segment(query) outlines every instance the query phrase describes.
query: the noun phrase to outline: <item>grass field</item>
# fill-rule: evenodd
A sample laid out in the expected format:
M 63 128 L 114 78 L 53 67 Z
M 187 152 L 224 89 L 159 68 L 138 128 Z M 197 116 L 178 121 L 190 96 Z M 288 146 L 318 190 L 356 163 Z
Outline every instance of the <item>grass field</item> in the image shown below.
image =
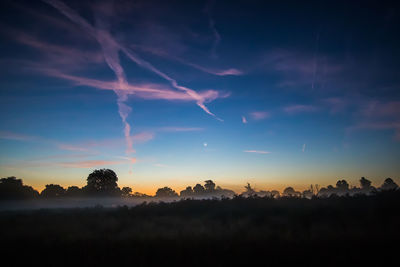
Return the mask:
M 385 266 L 389 264 L 390 260 L 397 259 L 400 246 L 400 191 L 389 191 L 370 196 L 334 197 L 318 199 L 284 198 L 277 199 L 253 197 L 249 198 L 237 197 L 232 199 L 212 200 L 183 200 L 170 203 L 146 203 L 134 207 L 61 209 L 49 209 L 18 211 L 4 211 L 0 213 L 0 233 L 2 248 L 2 260 L 9 259 L 16 265 L 35 264 L 57 266 L 106 266 L 128 265 L 135 266 L 223 266 L 244 265 L 279 266 L 284 264 L 299 265 L 320 265 L 325 266 L 375 264 Z

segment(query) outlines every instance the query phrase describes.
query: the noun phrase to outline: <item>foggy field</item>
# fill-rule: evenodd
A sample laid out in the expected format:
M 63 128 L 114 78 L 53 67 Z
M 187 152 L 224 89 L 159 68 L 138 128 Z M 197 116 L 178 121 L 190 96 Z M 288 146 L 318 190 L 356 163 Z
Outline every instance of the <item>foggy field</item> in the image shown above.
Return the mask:
M 60 209 L 83 208 L 87 208 L 101 206 L 107 208 L 115 208 L 121 206 L 135 206 L 142 203 L 146 201 L 158 201 L 157 199 L 151 198 L 128 198 L 114 197 L 92 198 L 84 197 L 82 198 L 65 198 L 43 199 L 17 200 L 12 200 L 4 201 L 0 202 L 0 211 L 15 210 L 21 210 L 19 211 L 27 210 L 50 209 Z M 171 199 L 166 201 L 172 201 Z
M 400 237 L 400 191 L 386 191 L 371 196 L 335 197 L 318 199 L 284 198 L 277 199 L 256 197 L 213 200 L 185 200 L 168 203 L 146 203 L 130 207 L 126 206 L 111 208 L 104 207 L 65 209 L 42 209 L 19 211 L 0 211 L 0 233 L 4 255 L 14 258 L 15 262 L 20 264 L 38 261 L 45 265 L 61 266 L 84 265 L 92 266 L 122 264 L 131 264 L 135 266 L 163 265 L 168 266 L 202 266 L 206 264 L 216 266 L 226 266 L 240 264 L 247 265 L 260 260 L 266 265 L 283 263 L 327 266 L 341 264 L 384 263 L 397 257 Z

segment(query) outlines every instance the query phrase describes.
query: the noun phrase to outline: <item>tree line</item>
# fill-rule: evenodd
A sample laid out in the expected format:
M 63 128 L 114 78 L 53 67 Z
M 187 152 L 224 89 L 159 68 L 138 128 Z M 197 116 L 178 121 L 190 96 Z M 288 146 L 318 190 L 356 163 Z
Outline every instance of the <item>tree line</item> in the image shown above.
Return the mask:
M 118 187 L 118 178 L 115 172 L 109 169 L 98 169 L 89 174 L 86 180 L 87 184 L 81 188 L 77 186 L 71 186 L 65 188 L 57 184 L 47 184 L 40 193 L 29 185 L 24 185 L 22 180 L 15 177 L 0 178 L 0 200 L 13 199 L 51 198 L 68 197 L 153 197 L 152 196 L 133 191 L 131 187 Z M 396 190 L 400 187 L 390 178 L 386 178 L 381 186 L 377 188 L 373 186 L 370 180 L 363 177 L 359 180 L 360 186 L 351 187 L 345 179 L 338 180 L 335 186 L 330 185 L 320 188 L 319 185 L 312 185 L 307 189 L 301 192 L 296 190 L 290 186 L 284 189 L 282 193 L 276 190 L 268 191 L 256 191 L 249 183 L 244 187 L 245 191 L 238 195 L 245 197 L 255 196 L 276 198 L 283 197 L 292 197 L 305 198 L 339 196 L 363 194 L 372 194 L 381 191 Z M 204 185 L 198 184 L 192 187 L 190 185 L 178 193 L 167 186 L 158 189 L 154 197 L 163 198 L 196 198 L 219 197 L 233 197 L 237 195 L 234 191 L 217 186 L 212 180 L 206 180 Z

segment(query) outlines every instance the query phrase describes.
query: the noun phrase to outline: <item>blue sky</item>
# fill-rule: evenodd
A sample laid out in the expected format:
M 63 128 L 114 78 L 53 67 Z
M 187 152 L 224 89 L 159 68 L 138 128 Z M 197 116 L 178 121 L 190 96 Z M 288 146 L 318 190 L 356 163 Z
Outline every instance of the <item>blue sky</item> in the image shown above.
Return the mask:
M 337 1 L 297 3 L 291 1 L 272 4 L 259 1 L 71 1 L 5 1 L 1 4 L 0 105 L 0 173 L 1 177 L 16 176 L 39 190 L 49 183 L 83 185 L 88 174 L 96 168 L 112 168 L 118 175 L 120 185 L 133 187 L 134 191 L 153 193 L 159 187 L 168 185 L 177 190 L 212 178 L 217 184 L 240 191 L 246 182 L 250 182 L 258 189 L 281 189 L 291 184 L 300 189 L 312 184 L 328 185 L 343 177 L 355 186 L 362 175 L 379 185 L 387 177 L 398 179 L 400 172 L 400 101 L 398 72 L 400 63 L 399 10 L 397 6 L 375 2 L 365 2 L 361 5 Z

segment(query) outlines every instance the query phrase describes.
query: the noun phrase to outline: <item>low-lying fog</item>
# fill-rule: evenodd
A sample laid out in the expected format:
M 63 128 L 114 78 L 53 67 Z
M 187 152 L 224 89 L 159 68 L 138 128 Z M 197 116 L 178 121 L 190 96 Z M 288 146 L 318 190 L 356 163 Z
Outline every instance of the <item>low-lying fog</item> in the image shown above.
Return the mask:
M 169 202 L 178 201 L 183 198 L 177 197 L 162 198 L 152 197 L 132 198 L 112 197 L 90 198 L 63 198 L 43 199 L 21 200 L 16 200 L 0 201 L 0 211 L 15 210 L 23 210 L 46 209 L 81 208 L 99 207 L 99 206 L 107 208 L 114 208 L 124 206 L 132 207 L 140 204 L 144 202 Z M 211 198 L 206 196 L 204 197 L 196 197 L 196 199 L 200 199 Z
M 167 198 L 163 199 L 157 198 L 131 198 L 109 197 L 103 197 L 101 198 L 63 198 L 45 199 L 23 200 L 16 200 L 4 201 L 0 202 L 0 211 L 11 210 L 21 210 L 44 209 L 74 208 L 84 208 L 100 206 L 108 208 L 124 206 L 135 206 L 144 202 L 155 202 L 162 201 L 167 202 L 176 201 L 180 198 Z

